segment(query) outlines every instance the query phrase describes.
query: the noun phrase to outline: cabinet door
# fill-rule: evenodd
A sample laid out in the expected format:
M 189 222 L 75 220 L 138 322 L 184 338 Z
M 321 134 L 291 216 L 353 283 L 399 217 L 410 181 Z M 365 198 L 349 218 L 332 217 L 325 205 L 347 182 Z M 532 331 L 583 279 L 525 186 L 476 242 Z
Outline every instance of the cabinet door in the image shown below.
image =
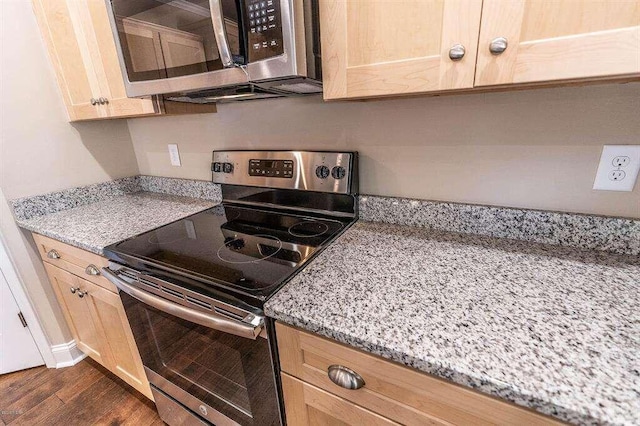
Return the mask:
M 640 1 L 636 0 L 484 0 L 476 75 L 476 86 L 618 76 L 633 75 L 640 73 Z M 507 48 L 499 54 L 500 48 L 491 53 L 490 44 L 498 38 L 506 38 Z
M 358 1 L 336 0 L 322 0 L 320 4 L 321 38 L 322 44 L 324 99 L 337 99 L 410 94 L 473 87 L 477 46 L 482 0 L 406 0 L 400 1 L 382 0 Z M 460 44 L 464 49 L 464 57 L 454 61 L 449 56 L 452 48 Z
M 81 287 L 81 280 L 72 274 L 45 262 L 44 265 L 53 288 L 73 336 L 79 349 L 92 358 L 104 366 L 106 359 L 105 354 L 104 339 L 94 321 L 89 306 L 84 298 L 78 297 L 78 288 Z
M 120 70 L 114 41 L 107 14 L 106 6 L 103 0 L 76 1 L 72 0 L 33 0 L 34 10 L 51 59 L 69 116 L 70 121 L 155 114 L 160 110 L 151 99 L 130 99 L 126 96 L 122 74 Z M 104 98 L 108 100 L 107 104 L 92 104 L 92 99 Z
M 85 298 L 93 320 L 97 327 L 101 329 L 108 349 L 105 366 L 133 387 L 151 399 L 153 399 L 140 357 L 119 295 L 85 280 L 80 280 L 82 289 L 88 293 Z
M 292 425 L 301 426 L 338 426 L 357 425 L 382 426 L 399 425 L 399 424 L 369 411 L 332 394 L 283 373 L 282 378 L 282 384 L 287 423 Z
M 91 72 L 92 67 L 86 44 L 82 35 L 77 32 L 80 19 L 78 15 L 78 6 L 80 2 L 68 2 L 64 0 L 33 0 L 34 10 L 48 51 L 50 56 L 68 113 L 70 121 L 94 119 L 106 116 L 105 112 L 91 104 L 91 99 L 96 97 L 96 93 L 99 93 L 99 87 L 95 73 Z

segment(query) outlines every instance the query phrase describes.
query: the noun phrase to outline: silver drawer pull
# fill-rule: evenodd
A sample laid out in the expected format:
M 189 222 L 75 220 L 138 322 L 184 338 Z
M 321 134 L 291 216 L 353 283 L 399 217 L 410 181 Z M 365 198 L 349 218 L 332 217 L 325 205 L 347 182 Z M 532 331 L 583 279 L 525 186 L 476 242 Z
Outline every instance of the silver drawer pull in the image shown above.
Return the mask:
M 100 275 L 100 271 L 95 265 L 91 264 L 90 264 L 86 267 L 85 272 L 85 273 L 89 275 L 96 276 Z
M 80 289 L 77 287 L 70 287 L 70 291 L 73 295 L 74 294 Z
M 328 367 L 328 376 L 333 383 L 344 388 L 349 389 L 358 389 L 362 388 L 365 384 L 364 380 L 359 374 L 348 368 L 340 365 L 332 365 Z
M 79 298 L 83 298 L 84 296 L 88 294 L 88 291 L 83 291 L 78 288 L 78 290 L 77 294 Z
M 47 257 L 51 259 L 59 259 L 61 258 L 60 254 L 54 249 L 52 249 L 47 252 Z

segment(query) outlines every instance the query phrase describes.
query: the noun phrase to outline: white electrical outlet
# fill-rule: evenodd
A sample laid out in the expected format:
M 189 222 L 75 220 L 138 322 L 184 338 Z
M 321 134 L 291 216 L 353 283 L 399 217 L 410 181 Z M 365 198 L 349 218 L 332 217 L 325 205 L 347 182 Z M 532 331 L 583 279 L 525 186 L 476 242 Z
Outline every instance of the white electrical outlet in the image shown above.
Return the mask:
M 170 157 L 171 165 L 176 166 L 181 166 L 181 163 L 177 144 L 168 144 L 168 148 Z
M 640 168 L 640 145 L 604 145 L 593 188 L 597 190 L 626 191 L 632 191 L 634 187 Z

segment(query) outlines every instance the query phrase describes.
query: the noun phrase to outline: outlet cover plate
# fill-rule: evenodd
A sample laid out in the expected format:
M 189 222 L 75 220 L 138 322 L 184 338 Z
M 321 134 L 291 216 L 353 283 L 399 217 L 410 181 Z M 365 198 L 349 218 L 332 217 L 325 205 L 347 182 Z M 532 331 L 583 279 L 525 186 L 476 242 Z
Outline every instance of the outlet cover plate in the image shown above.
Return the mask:
M 168 148 L 170 157 L 171 165 L 174 166 L 181 166 L 181 162 L 178 149 L 178 145 L 176 144 L 168 144 Z
M 596 190 L 625 191 L 632 191 L 634 187 L 640 168 L 640 145 L 604 145 L 598 169 L 593 187 Z

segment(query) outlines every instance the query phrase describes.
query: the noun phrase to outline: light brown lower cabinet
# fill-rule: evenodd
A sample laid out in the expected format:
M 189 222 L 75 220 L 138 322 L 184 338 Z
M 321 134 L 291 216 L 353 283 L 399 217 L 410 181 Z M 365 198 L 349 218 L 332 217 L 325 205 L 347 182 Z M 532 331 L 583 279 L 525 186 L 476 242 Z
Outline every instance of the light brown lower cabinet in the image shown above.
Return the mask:
M 112 372 L 141 393 L 153 400 L 148 381 L 119 295 L 113 291 L 98 285 L 50 263 L 45 260 L 44 265 L 55 293 L 77 345 L 80 350 Z M 55 251 L 60 257 L 52 260 L 60 261 L 70 251 L 82 251 L 58 242 Z M 40 248 L 46 237 L 34 236 Z M 85 252 L 87 256 L 100 257 L 91 253 Z
M 335 395 L 293 377 L 283 372 L 282 377 L 282 386 L 285 397 L 287 424 L 292 426 L 299 425 L 321 425 L 325 426 L 358 425 L 368 425 L 372 426 L 383 425 L 397 425 L 399 424 L 363 408 Z
M 325 338 L 277 322 L 276 330 L 282 375 L 282 383 L 287 421 L 290 426 L 319 425 L 329 426 L 356 425 L 534 425 L 558 425 L 562 423 L 555 419 L 395 363 Z M 328 368 L 333 365 L 341 365 L 359 374 L 364 381 L 364 385 L 358 389 L 348 389 L 337 385 L 328 378 Z

